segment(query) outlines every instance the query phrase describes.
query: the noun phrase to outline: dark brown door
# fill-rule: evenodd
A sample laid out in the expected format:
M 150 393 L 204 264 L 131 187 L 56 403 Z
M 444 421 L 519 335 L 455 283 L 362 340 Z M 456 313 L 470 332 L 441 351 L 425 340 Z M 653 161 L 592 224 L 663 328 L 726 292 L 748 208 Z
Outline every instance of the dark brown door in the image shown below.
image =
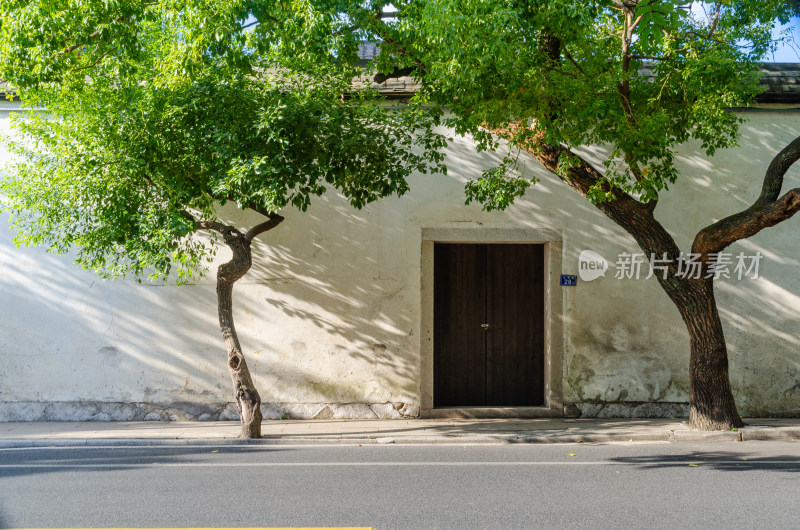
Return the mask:
M 544 301 L 543 246 L 519 244 L 434 244 L 434 406 L 536 406 L 544 403 Z

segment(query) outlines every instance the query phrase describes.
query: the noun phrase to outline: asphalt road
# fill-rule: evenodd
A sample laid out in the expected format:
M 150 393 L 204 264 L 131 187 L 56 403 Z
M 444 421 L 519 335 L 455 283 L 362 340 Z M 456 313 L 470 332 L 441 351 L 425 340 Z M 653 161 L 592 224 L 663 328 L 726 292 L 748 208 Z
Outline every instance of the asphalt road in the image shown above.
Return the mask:
M 733 527 L 796 528 L 800 523 L 800 442 L 730 442 L 706 444 L 671 443 L 535 445 L 227 446 L 0 449 L 0 527 L 243 527 L 266 526 L 371 526 L 377 528 L 634 528 Z

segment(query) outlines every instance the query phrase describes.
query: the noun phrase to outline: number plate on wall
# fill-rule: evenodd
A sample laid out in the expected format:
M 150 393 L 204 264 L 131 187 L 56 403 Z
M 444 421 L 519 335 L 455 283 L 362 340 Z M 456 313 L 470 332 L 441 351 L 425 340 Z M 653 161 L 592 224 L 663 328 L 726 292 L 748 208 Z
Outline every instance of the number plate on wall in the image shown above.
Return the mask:
M 577 283 L 577 276 L 575 275 L 561 275 L 560 278 L 560 285 L 563 286 L 575 286 Z

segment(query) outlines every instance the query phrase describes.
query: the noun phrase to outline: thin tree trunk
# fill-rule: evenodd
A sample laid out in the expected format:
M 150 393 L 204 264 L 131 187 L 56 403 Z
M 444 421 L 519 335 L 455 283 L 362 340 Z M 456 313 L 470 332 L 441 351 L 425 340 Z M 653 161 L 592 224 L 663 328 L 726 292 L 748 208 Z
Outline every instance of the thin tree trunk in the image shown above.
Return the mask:
M 232 293 L 235 282 L 245 275 L 252 265 L 251 242 L 259 235 L 274 228 L 285 219 L 281 216 L 254 205 L 248 205 L 249 208 L 267 217 L 267 220 L 253 227 L 244 234 L 235 228 L 213 220 L 198 220 L 188 211 L 182 211 L 182 216 L 194 223 L 196 228 L 215 231 L 221 235 L 232 252 L 231 260 L 219 266 L 217 274 L 217 291 L 219 323 L 228 354 L 228 366 L 234 389 L 234 394 L 242 425 L 241 438 L 260 438 L 262 417 L 260 397 L 255 387 L 243 354 L 234 325 L 232 303 Z
M 690 411 L 689 424 L 690 428 L 700 430 L 729 430 L 744 426 L 736 408 L 729 379 L 727 350 L 722 326 L 713 291 L 713 279 L 691 280 L 678 291 L 662 285 L 678 308 L 688 329 L 690 338 Z
M 233 253 L 232 259 L 218 268 L 217 279 L 218 312 L 220 326 L 228 354 L 228 367 L 232 380 L 235 398 L 242 425 L 241 438 L 260 438 L 262 418 L 260 397 L 255 387 L 240 346 L 233 319 L 232 294 L 234 283 L 248 271 L 252 264 L 251 243 L 242 233 L 232 227 L 225 227 L 222 233 L 225 241 Z

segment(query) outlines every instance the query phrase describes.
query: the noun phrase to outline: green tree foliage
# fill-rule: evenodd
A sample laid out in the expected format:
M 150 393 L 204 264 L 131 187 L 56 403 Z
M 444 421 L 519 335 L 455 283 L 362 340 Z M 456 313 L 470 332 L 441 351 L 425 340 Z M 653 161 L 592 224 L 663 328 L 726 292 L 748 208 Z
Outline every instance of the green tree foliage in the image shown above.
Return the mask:
M 20 156 L 0 185 L 20 243 L 43 245 L 60 252 L 75 247 L 80 264 L 107 276 L 136 275 L 166 276 L 176 265 L 181 281 L 201 270 L 211 248 L 188 235 L 200 227 L 193 221 L 217 221 L 216 207 L 229 201 L 268 215 L 290 205 L 305 211 L 312 197 L 336 187 L 357 208 L 385 195 L 402 195 L 408 188 L 405 178 L 412 172 L 439 168 L 441 138 L 429 132 L 430 116 L 417 108 L 389 108 L 370 92 L 352 91 L 353 78 L 361 72 L 342 59 L 352 53 L 357 42 L 335 15 L 310 2 L 9 2 L 3 5 L 0 47 L 0 76 L 10 81 L 26 106 L 46 105 L 47 113 L 16 114 L 14 150 Z
M 674 165 L 674 147 L 692 138 L 699 140 L 708 154 L 735 144 L 740 118 L 726 110 L 749 101 L 758 89 L 757 63 L 773 48 L 772 29 L 777 21 L 787 22 L 791 11 L 783 0 L 730 0 L 708 5 L 684 0 L 519 1 L 491 0 L 403 0 L 391 3 L 400 10 L 397 19 L 371 23 L 378 39 L 385 40 L 379 64 L 384 72 L 395 66 L 411 68 L 424 83 L 424 96 L 454 112 L 448 123 L 460 132 L 474 133 L 484 148 L 494 147 L 496 138 L 485 132 L 523 121 L 528 127 L 515 128 L 513 143 L 530 148 L 532 138 L 541 132 L 548 143 L 573 147 L 598 143 L 612 148 L 604 168 L 604 181 L 593 190 L 592 201 L 599 202 L 611 197 L 602 188 L 609 183 L 644 200 L 653 200 L 679 176 Z M 514 164 L 510 161 L 467 188 L 470 198 L 481 199 L 486 209 L 503 208 L 528 187 L 509 174 Z M 375 2 L 371 9 L 382 9 L 387 2 Z M 506 198 L 496 204 L 492 197 Z M 563 160 L 566 169 L 572 161 Z
M 728 109 L 748 103 L 758 91 L 758 61 L 773 49 L 773 27 L 788 21 L 798 3 L 781 0 L 727 0 L 705 3 L 677 0 L 393 0 L 394 17 L 377 16 L 391 4 L 385 0 L 354 4 L 351 16 L 382 45 L 377 67 L 386 75 L 412 75 L 423 83 L 418 98 L 451 110 L 444 122 L 461 133 L 474 135 L 480 149 L 495 149 L 501 138 L 509 141 L 513 149 L 501 164 L 466 184 L 467 202 L 479 200 L 487 210 L 505 209 L 532 184 L 515 170 L 518 153 L 524 149 L 623 228 L 635 239 L 647 256 L 667 257 L 672 264 L 668 275 L 657 279 L 685 320 L 691 341 L 690 380 L 691 426 L 703 429 L 726 429 L 742 426 L 730 391 L 726 345 L 713 293 L 713 278 L 687 279 L 679 274 L 681 252 L 669 232 L 655 217 L 658 199 L 680 176 L 675 164 L 675 150 L 680 144 L 695 139 L 707 154 L 736 145 L 741 117 Z M 800 137 L 780 150 L 765 174 L 763 192 L 749 208 L 699 230 L 691 249 L 707 268 L 712 256 L 732 243 L 788 219 L 800 209 L 800 188 L 781 193 L 784 174 L 800 156 Z M 608 147 L 608 155 L 597 168 L 576 149 L 589 144 Z

